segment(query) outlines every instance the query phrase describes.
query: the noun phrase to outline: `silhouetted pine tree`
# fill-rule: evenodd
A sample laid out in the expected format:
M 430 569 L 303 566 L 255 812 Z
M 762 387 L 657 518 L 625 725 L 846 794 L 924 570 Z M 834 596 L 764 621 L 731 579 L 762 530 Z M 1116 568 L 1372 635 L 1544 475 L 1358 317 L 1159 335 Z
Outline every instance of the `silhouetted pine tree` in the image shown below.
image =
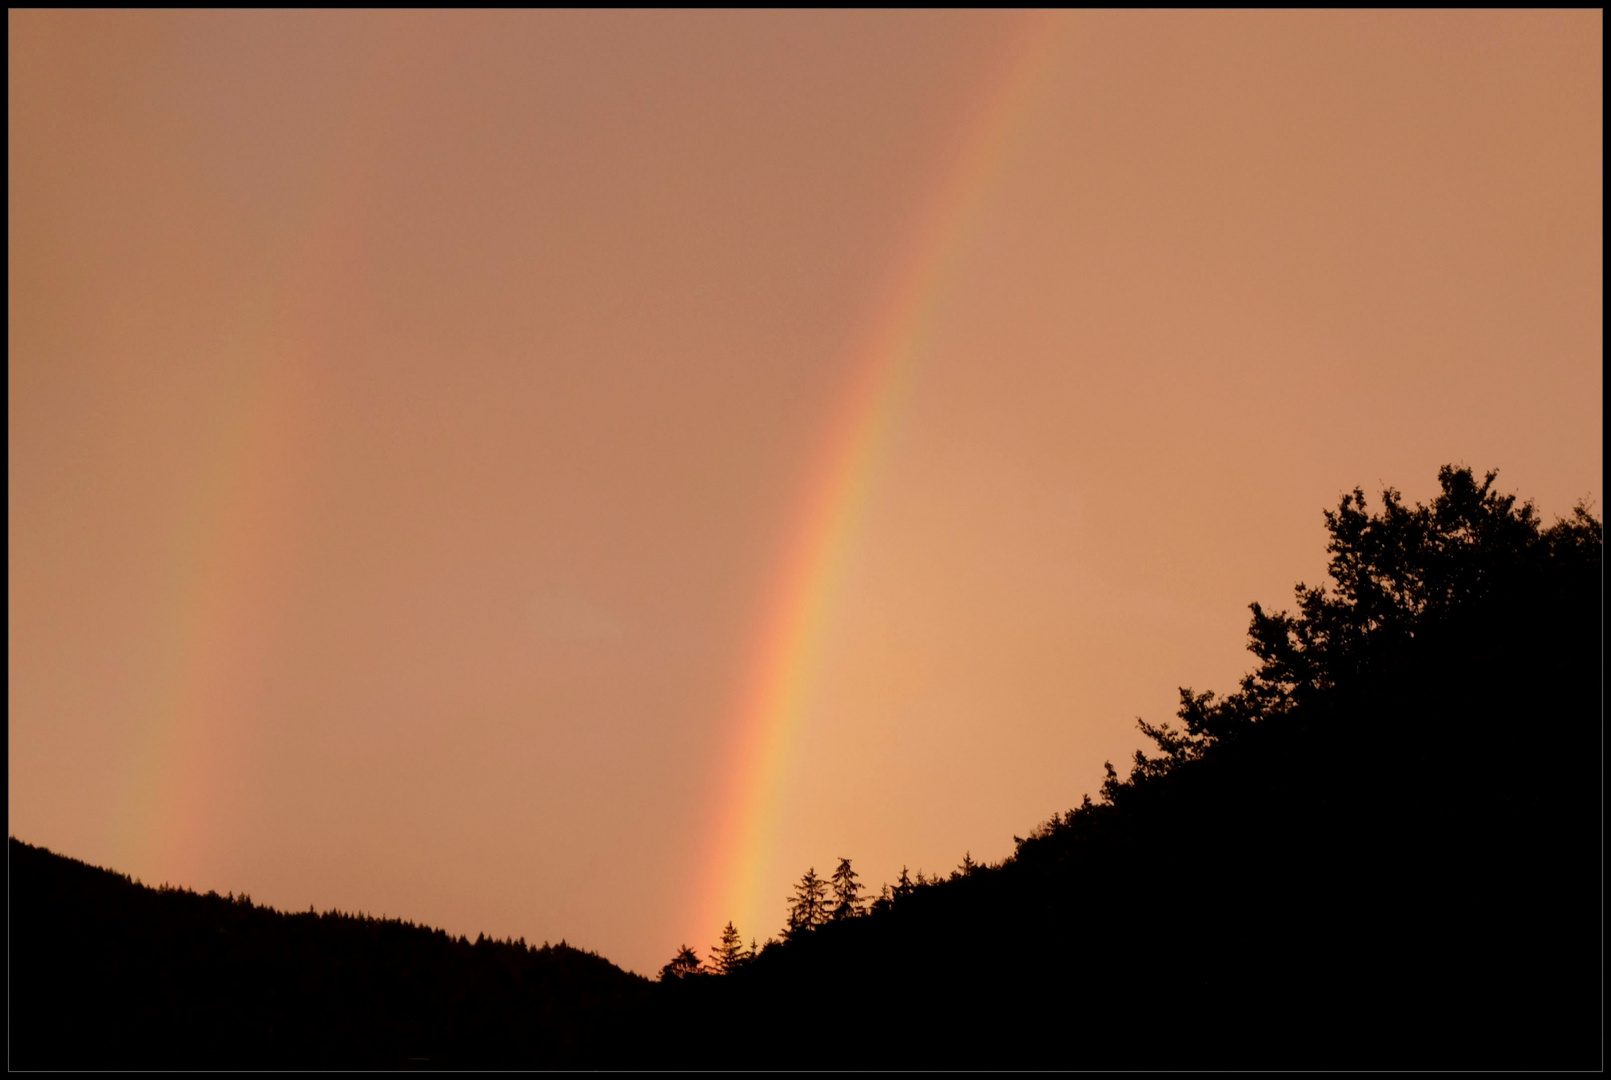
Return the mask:
M 851 866 L 851 861 L 847 858 L 841 858 L 831 880 L 834 896 L 834 902 L 829 915 L 830 920 L 836 921 L 859 916 L 865 913 L 863 902 L 860 897 L 861 887 L 858 881 L 858 876 Z
M 694 950 L 683 944 L 673 959 L 664 966 L 660 973 L 660 980 L 679 979 L 701 973 L 702 969 L 700 960 Z
M 747 958 L 741 938 L 733 923 L 729 921 L 722 931 L 719 943 L 710 949 L 709 971 L 719 975 L 725 975 L 734 972 L 745 963 Z
M 813 866 L 804 874 L 789 902 L 788 922 L 784 934 L 785 940 L 794 940 L 802 934 L 823 925 L 828 921 L 829 911 L 826 897 L 827 893 L 826 883 L 816 875 Z

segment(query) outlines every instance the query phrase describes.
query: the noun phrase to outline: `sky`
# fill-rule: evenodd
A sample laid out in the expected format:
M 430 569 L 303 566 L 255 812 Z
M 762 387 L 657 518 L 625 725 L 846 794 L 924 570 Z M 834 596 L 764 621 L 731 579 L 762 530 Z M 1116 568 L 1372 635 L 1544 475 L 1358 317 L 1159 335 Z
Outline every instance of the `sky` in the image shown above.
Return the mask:
M 651 975 L 685 942 L 704 952 L 728 918 L 758 940 L 780 932 L 791 882 L 848 856 L 868 885 L 1011 854 L 1014 836 L 1076 803 L 1142 743 L 1134 719 L 1171 719 L 1181 686 L 1229 691 L 1246 670 L 1247 603 L 1289 606 L 1294 583 L 1324 578 L 1324 511 L 1355 486 L 1429 499 L 1442 463 L 1500 469 L 1498 487 L 1534 500 L 1546 521 L 1602 497 L 1602 13 L 1042 13 L 914 12 L 8 13 L 8 808 L 10 835 L 146 881 L 243 894 L 283 909 L 364 911 L 475 934 L 572 943 Z

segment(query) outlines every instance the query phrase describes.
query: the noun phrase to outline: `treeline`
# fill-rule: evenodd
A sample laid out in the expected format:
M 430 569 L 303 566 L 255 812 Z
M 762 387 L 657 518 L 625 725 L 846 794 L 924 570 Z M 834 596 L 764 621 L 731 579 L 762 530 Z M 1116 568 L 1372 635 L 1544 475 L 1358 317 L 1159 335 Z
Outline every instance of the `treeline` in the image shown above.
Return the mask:
M 566 946 L 458 937 L 400 920 L 330 912 L 282 913 L 239 897 L 147 886 L 10 838 L 10 1065 L 15 1068 L 532 1068 L 592 1066 L 632 1060 L 652 984 L 588 952 Z
M 892 894 L 877 917 L 815 920 L 796 894 L 786 938 L 721 976 L 661 980 L 691 1064 L 1291 1068 L 1593 1068 L 1600 1064 L 1601 528 L 1586 506 L 1546 528 L 1531 505 L 1494 490 L 1495 476 L 1447 466 L 1431 504 L 1409 506 L 1390 488 L 1374 510 L 1356 489 L 1327 518 L 1330 582 L 1297 588 L 1293 613 L 1253 608 L 1248 644 L 1258 663 L 1233 694 L 1182 691 L 1177 724 L 1139 724 L 1156 749 L 1137 752 L 1125 776 L 1110 764 L 1099 793 L 1036 827 L 1000 866 L 974 866 L 930 887 Z
M 914 877 L 904 865 L 895 885 L 884 884 L 878 896 L 866 902 L 858 876 L 849 858 L 841 858 L 829 879 L 820 878 L 813 866 L 806 871 L 788 899 L 788 912 L 781 941 L 795 941 L 813 930 L 852 918 L 884 915 L 918 890 L 974 874 L 985 867 L 966 853 L 962 862 L 951 874 L 949 879 L 940 876 L 928 877 L 920 869 Z M 727 922 L 717 943 L 708 950 L 708 960 L 702 962 L 697 951 L 684 944 L 660 972 L 661 979 L 733 974 L 755 960 L 764 949 L 780 945 L 779 939 L 771 938 L 759 949 L 753 937 L 747 947 L 733 922 Z

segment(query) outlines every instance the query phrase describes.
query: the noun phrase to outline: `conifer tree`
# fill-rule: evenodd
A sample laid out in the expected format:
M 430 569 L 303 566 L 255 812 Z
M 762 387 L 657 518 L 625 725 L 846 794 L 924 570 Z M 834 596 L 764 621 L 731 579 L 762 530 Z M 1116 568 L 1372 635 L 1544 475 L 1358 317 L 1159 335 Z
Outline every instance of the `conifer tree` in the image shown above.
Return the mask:
M 826 923 L 829 915 L 826 883 L 816 875 L 813 866 L 802 877 L 789 901 L 788 923 L 785 929 L 785 940 L 793 940 L 802 934 Z
M 730 920 L 722 931 L 719 943 L 709 950 L 709 970 L 718 975 L 730 974 L 738 969 L 747 960 L 741 937 L 733 924 Z
M 851 861 L 847 858 L 841 858 L 831 880 L 834 896 L 834 902 L 829 916 L 832 921 L 839 921 L 864 914 L 864 906 L 860 897 L 861 887 L 857 879 L 859 875 L 851 868 Z
M 661 981 L 684 978 L 688 976 L 701 973 L 702 969 L 700 960 L 694 950 L 684 944 L 671 961 L 662 968 L 660 975 Z

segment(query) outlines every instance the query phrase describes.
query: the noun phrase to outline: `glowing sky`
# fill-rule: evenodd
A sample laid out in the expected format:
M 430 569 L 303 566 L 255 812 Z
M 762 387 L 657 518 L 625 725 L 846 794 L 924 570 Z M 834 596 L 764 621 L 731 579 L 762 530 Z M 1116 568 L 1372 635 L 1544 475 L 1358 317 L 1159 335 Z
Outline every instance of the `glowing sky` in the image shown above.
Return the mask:
M 747 937 L 777 933 L 790 879 L 850 855 L 868 882 L 1008 854 L 1013 834 L 1074 803 L 1137 745 L 1134 716 L 1171 717 L 1178 685 L 1227 689 L 1243 671 L 1247 601 L 1286 604 L 1293 582 L 1323 573 L 1322 510 L 1355 483 L 1427 497 L 1442 462 L 1491 467 L 1549 517 L 1602 494 L 1601 13 L 480 13 L 9 13 L 9 819 L 13 836 L 153 881 L 248 893 L 263 903 L 388 913 L 462 932 L 576 943 L 649 973 L 685 941 L 703 949 L 729 916 Z

